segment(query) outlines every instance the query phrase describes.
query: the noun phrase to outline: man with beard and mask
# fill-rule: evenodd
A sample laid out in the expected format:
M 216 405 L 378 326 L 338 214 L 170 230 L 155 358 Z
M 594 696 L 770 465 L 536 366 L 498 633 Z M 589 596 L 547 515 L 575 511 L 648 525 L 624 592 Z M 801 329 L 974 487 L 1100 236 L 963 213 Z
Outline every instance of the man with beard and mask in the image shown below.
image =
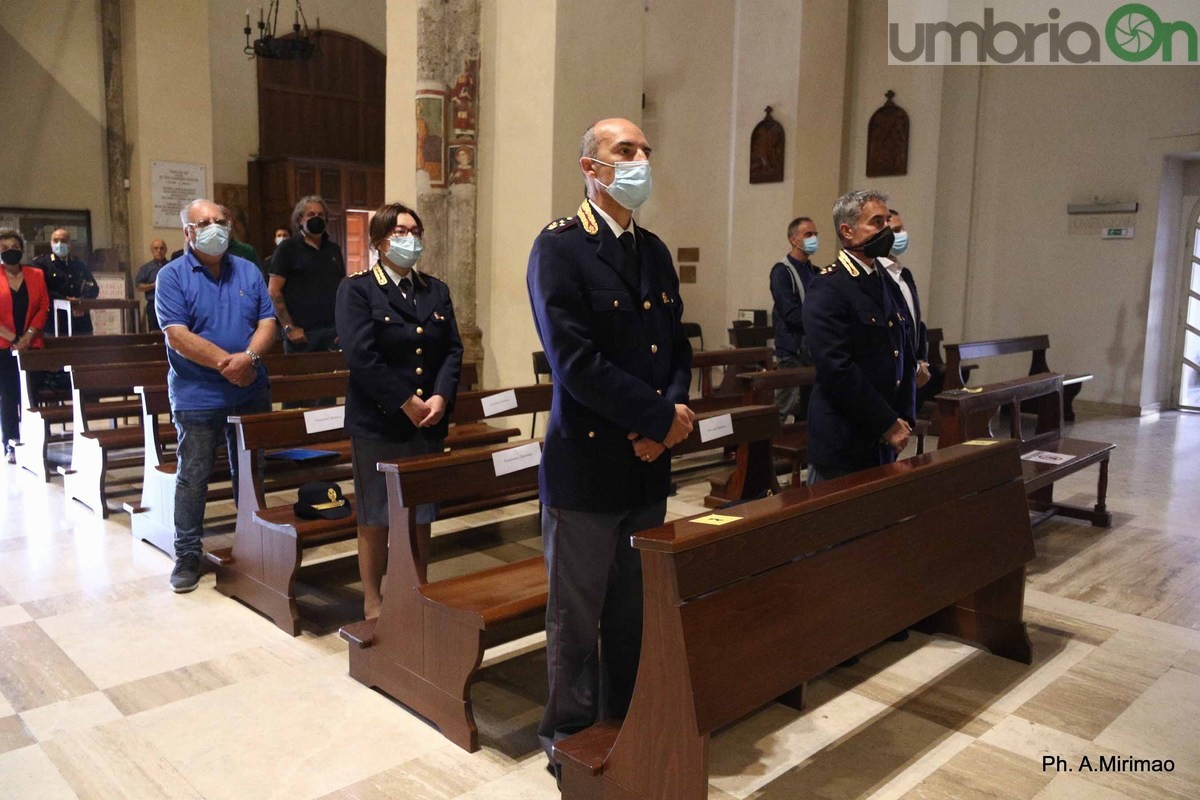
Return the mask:
M 49 326 L 48 333 L 55 333 L 56 329 L 62 335 L 66 335 L 67 325 L 64 312 L 53 312 L 53 299 L 96 299 L 99 295 L 99 287 L 92 274 L 83 261 L 70 255 L 71 237 L 68 230 L 60 228 L 53 231 L 51 238 L 51 253 L 37 257 L 30 263 L 43 271 L 52 303 L 53 322 Z M 71 335 L 91 335 L 93 331 L 93 322 L 89 311 L 72 307 Z
M 633 212 L 650 196 L 650 148 L 642 131 L 626 119 L 608 119 L 595 123 L 582 136 L 579 161 L 587 197 L 573 216 L 553 220 L 536 239 L 528 263 L 527 282 L 535 325 L 553 374 L 554 394 L 539 472 L 543 547 L 550 582 L 546 617 L 549 693 L 538 736 L 557 775 L 553 743 L 593 725 L 598 719 L 624 717 L 630 701 L 640 653 L 642 615 L 641 562 L 630 535 L 663 524 L 670 481 L 670 449 L 688 436 L 695 418 L 687 405 L 692 351 L 683 329 L 679 281 L 667 247 L 658 237 L 633 222 Z
M 880 259 L 891 251 L 894 235 L 888 224 L 887 196 L 879 191 L 851 191 L 838 199 L 833 208 L 833 221 L 842 249 L 837 261 L 813 280 L 804 308 L 804 325 L 816 373 L 815 384 L 809 407 L 809 485 L 893 461 L 906 445 L 915 421 L 914 395 L 916 366 L 914 329 L 910 313 L 895 282 L 884 275 Z
M 168 384 L 171 407 L 178 436 L 175 501 L 175 566 L 169 581 L 175 593 L 191 592 L 198 584 L 203 549 L 201 541 L 209 481 L 216 451 L 223 443 L 227 448 L 236 502 L 238 484 L 235 429 L 227 423 L 228 416 L 271 411 L 269 384 L 260 356 L 270 348 L 275 334 L 274 311 L 259 270 L 250 262 L 228 253 L 231 225 L 219 205 L 201 198 L 188 204 L 180 213 L 186 242 L 185 255 L 165 265 L 156 279 L 156 313 L 165 335 L 169 365 Z
M 774 265 L 770 272 L 769 283 L 773 301 L 773 317 L 776 362 L 782 368 L 812 365 L 811 356 L 804 338 L 803 315 L 803 302 L 810 284 L 817 273 L 810 257 L 819 247 L 817 228 L 812 219 L 804 216 L 795 218 L 788 226 L 787 235 L 791 248 L 782 260 Z M 799 386 L 776 390 L 775 401 L 783 421 L 792 414 L 799 421 L 806 417 L 808 391 L 802 392 Z
M 324 200 L 315 194 L 301 198 L 294 208 L 292 220 L 296 234 L 277 246 L 269 270 L 269 291 L 279 323 L 283 326 L 285 352 L 311 352 L 336 350 L 335 301 L 339 285 L 347 274 L 342 249 L 331 240 L 327 231 L 328 213 Z

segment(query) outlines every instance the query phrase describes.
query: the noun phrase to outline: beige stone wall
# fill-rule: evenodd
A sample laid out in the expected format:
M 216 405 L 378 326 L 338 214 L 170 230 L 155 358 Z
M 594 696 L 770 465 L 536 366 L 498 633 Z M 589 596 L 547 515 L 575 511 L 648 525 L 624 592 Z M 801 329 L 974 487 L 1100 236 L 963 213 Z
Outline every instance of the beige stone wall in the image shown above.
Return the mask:
M 111 244 L 105 167 L 103 81 L 98 4 L 55 0 L 6 0 L 0 4 L 0 107 L 8 112 L 0 116 L 0 174 L 4 175 L 0 190 L 0 205 L 43 208 L 91 209 L 93 247 L 106 247 Z

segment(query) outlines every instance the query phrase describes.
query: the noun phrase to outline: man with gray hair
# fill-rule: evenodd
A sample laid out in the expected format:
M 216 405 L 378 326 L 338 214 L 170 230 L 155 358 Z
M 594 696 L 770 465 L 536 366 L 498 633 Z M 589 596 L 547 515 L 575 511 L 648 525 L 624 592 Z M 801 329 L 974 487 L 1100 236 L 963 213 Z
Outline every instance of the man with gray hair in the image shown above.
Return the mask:
M 839 198 L 833 208 L 833 224 L 842 249 L 837 261 L 814 279 L 803 308 L 804 328 L 817 376 L 809 406 L 809 484 L 816 483 L 893 461 L 907 444 L 915 418 L 915 379 L 916 359 L 912 319 L 894 281 L 884 277 L 877 259 L 888 256 L 894 235 L 888 224 L 888 197 L 879 191 L 852 191 Z
M 156 279 L 155 308 L 167 342 L 169 398 L 178 437 L 175 500 L 175 565 L 169 583 L 177 594 L 194 590 L 199 580 L 205 506 L 215 454 L 221 443 L 227 446 L 236 502 L 237 496 L 237 443 L 228 416 L 270 411 L 269 383 L 260 356 L 268 350 L 275 336 L 274 312 L 259 270 L 250 262 L 228 253 L 231 224 L 219 205 L 204 199 L 192 201 L 180 213 L 187 245 L 185 253 L 162 268 Z
M 328 209 L 321 196 L 311 195 L 300 199 L 291 215 L 295 235 L 279 244 L 270 260 L 269 291 L 277 319 L 283 327 L 285 352 L 311 352 L 336 350 L 335 303 L 338 286 L 347 273 L 341 248 L 330 239 L 327 229 Z

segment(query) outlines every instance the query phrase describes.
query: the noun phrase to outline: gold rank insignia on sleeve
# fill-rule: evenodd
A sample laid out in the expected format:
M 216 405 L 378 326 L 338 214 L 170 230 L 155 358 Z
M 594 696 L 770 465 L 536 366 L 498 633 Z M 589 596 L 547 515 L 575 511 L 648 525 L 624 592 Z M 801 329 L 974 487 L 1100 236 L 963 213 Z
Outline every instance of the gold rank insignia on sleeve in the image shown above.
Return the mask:
M 585 199 L 580 206 L 577 214 L 586 232 L 591 235 L 595 235 L 599 232 L 599 228 L 589 202 Z
M 860 272 L 852 258 L 843 250 L 838 257 L 838 261 L 846 270 L 851 277 L 856 278 L 860 277 Z
M 381 265 L 378 263 L 373 267 L 372 272 L 376 281 L 381 286 L 387 286 L 388 282 L 388 278 L 385 274 Z

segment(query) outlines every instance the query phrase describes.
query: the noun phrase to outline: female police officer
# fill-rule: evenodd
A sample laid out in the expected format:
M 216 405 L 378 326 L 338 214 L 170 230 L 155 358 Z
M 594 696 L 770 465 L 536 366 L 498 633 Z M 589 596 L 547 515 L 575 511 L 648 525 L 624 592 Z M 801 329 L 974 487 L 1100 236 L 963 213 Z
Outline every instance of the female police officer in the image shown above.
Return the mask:
M 375 469 L 378 462 L 407 456 L 441 452 L 457 389 L 463 351 L 447 284 L 415 270 L 422 251 L 423 227 L 416 211 L 395 202 L 378 209 L 369 226 L 371 245 L 380 258 L 372 269 L 353 274 L 340 284 L 336 301 L 336 329 L 350 373 L 344 425 L 352 440 L 354 481 L 358 507 L 358 557 L 364 593 L 364 611 L 367 619 L 378 616 L 387 554 L 387 497 L 384 476 Z M 437 508 L 424 506 L 418 509 L 418 524 L 432 523 Z

